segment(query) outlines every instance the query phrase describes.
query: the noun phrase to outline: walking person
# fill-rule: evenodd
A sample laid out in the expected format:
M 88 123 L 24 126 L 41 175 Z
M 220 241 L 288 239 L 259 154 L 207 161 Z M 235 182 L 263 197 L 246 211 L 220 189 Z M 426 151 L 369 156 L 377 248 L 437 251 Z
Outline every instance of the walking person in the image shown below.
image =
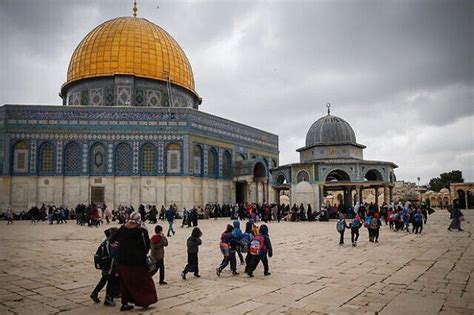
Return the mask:
M 359 236 L 359 231 L 362 225 L 362 220 L 358 214 L 357 213 L 355 217 L 350 224 L 351 234 L 351 242 L 353 247 L 356 247 Z
M 11 209 L 12 208 L 8 208 L 6 212 L 5 217 L 7 221 L 7 225 L 13 224 L 13 213 Z
M 187 247 L 187 264 L 181 274 L 182 279 L 186 281 L 186 274 L 189 272 L 194 272 L 194 276 L 199 278 L 198 255 L 199 247 L 202 243 L 201 237 L 202 233 L 198 227 L 194 227 L 190 237 L 188 238 L 186 243 Z
M 175 234 L 175 232 L 173 228 L 174 218 L 175 220 L 175 214 L 176 212 L 173 206 L 171 204 L 169 208 L 166 212 L 165 215 L 169 225 L 167 235 L 169 237 L 170 237 L 172 232 L 173 234 L 174 236 Z
M 423 215 L 420 209 L 418 209 L 413 215 L 413 223 L 412 221 L 413 226 L 412 233 L 418 234 L 418 233 L 422 234 L 421 233 L 423 229 Z
M 127 222 L 115 233 L 111 237 L 110 241 L 119 243 L 118 258 L 118 271 L 120 280 L 122 305 L 120 310 L 125 311 L 133 309 L 134 305 L 143 307 L 145 308 L 158 301 L 156 289 L 147 264 L 147 255 L 150 248 L 150 241 L 147 230 L 140 227 L 142 222 L 139 212 L 132 212 Z
M 111 236 L 118 230 L 115 226 L 104 231 L 106 238 L 101 244 L 95 256 L 96 268 L 102 269 L 102 276 L 89 297 L 96 303 L 100 303 L 101 302 L 98 296 L 99 292 L 106 286 L 106 294 L 104 304 L 106 306 L 115 306 L 114 298 L 118 296 L 119 286 L 119 282 L 116 258 L 113 254 L 113 248 L 117 246 L 116 244 L 112 244 L 110 241 Z
M 236 259 L 235 255 L 236 247 L 236 239 L 232 232 L 233 232 L 233 225 L 228 224 L 225 231 L 222 233 L 221 237 L 220 248 L 223 255 L 223 259 L 219 267 L 216 268 L 216 273 L 219 278 L 221 273 L 226 266 L 230 263 L 231 270 L 233 275 L 238 275 L 236 268 Z
M 378 243 L 379 234 L 382 223 L 380 219 L 380 217 L 378 213 L 375 213 L 375 214 L 371 220 L 369 226 L 369 234 L 372 235 L 371 239 L 372 240 L 368 239 L 372 242 Z
M 336 229 L 338 233 L 339 231 L 340 236 L 340 240 L 339 245 L 343 245 L 344 243 L 344 236 L 345 230 L 346 228 L 350 228 L 346 223 L 346 222 L 342 213 L 339 213 L 339 217 L 336 223 Z
M 253 277 L 253 273 L 261 260 L 264 268 L 264 275 L 267 276 L 271 275 L 269 268 L 268 257 L 272 257 L 273 253 L 271 241 L 268 232 L 268 228 L 265 224 L 261 224 L 259 231 L 259 234 L 253 238 L 249 249 L 250 257 L 246 272 L 249 277 Z
M 236 240 L 236 252 L 239 257 L 239 258 L 241 265 L 245 264 L 244 259 L 242 254 L 242 250 L 244 246 L 243 242 L 242 244 L 242 239 L 243 235 L 242 231 L 240 228 L 240 221 L 238 220 L 234 220 L 233 223 L 233 230 L 232 232 Z
M 461 227 L 461 222 L 460 217 L 463 216 L 461 211 L 460 208 L 459 200 L 457 199 L 455 199 L 453 203 L 453 204 L 451 212 L 451 218 L 452 220 L 450 225 L 448 228 L 449 232 L 450 231 L 453 229 L 458 229 L 459 231 L 463 231 L 463 229 Z
M 150 241 L 151 245 L 151 250 L 150 255 L 152 259 L 156 262 L 156 269 L 152 273 L 152 277 L 159 269 L 159 285 L 165 285 L 168 283 L 164 280 L 165 278 L 164 255 L 164 247 L 168 246 L 168 241 L 166 237 L 163 233 L 163 229 L 161 225 L 155 225 L 155 234 L 151 237 Z

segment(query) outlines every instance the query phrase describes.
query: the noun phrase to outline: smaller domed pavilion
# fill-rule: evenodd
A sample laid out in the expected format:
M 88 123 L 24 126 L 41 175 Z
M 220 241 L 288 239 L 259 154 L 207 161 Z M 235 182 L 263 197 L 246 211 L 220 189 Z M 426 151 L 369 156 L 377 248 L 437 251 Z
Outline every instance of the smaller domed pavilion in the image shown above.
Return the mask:
M 343 119 L 330 114 L 330 104 L 328 104 L 328 114 L 314 122 L 307 132 L 305 146 L 297 150 L 300 154 L 300 162 L 281 166 L 271 170 L 272 178 L 272 186 L 278 196 L 285 191 L 289 191 L 291 204 L 311 204 L 313 209 L 319 210 L 323 203 L 323 199 L 329 191 L 341 191 L 343 196 L 342 202 L 345 208 L 352 206 L 356 201 L 363 202 L 363 190 L 370 189 L 374 191 L 375 203 L 378 204 L 378 197 L 382 192 L 385 203 L 391 202 L 395 179 L 394 170 L 398 166 L 391 162 L 363 160 L 363 150 L 367 147 L 357 143 L 355 133 L 350 124 Z

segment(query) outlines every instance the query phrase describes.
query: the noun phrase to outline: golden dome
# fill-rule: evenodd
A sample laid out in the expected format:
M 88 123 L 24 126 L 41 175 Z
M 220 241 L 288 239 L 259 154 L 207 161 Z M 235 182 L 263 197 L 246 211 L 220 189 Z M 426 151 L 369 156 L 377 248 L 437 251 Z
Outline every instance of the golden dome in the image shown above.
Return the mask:
M 192 70 L 191 66 L 184 52 L 179 45 L 165 30 L 145 19 L 133 17 L 120 17 L 105 22 L 93 29 L 80 43 L 75 50 L 71 58 L 68 70 L 67 81 L 64 86 L 74 81 L 82 79 L 117 75 L 132 75 L 145 78 L 167 81 L 168 77 L 171 82 L 192 91 L 196 95 Z

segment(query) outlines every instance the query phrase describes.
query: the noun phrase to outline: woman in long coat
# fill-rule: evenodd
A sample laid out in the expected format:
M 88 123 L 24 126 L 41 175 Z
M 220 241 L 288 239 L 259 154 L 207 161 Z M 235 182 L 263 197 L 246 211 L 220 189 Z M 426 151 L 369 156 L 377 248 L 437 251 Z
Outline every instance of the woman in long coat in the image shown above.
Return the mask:
M 463 231 L 461 228 L 460 216 L 462 215 L 460 209 L 459 201 L 456 199 L 455 198 L 451 212 L 451 216 L 452 220 L 450 225 L 448 228 L 448 230 L 454 229 L 458 229 L 459 231 Z
M 155 286 L 147 265 L 147 254 L 150 249 L 150 243 L 148 231 L 141 227 L 141 217 L 138 212 L 134 212 L 130 215 L 130 219 L 111 237 L 111 242 L 118 242 L 118 268 L 121 290 L 121 303 L 122 301 L 121 311 L 131 310 L 134 306 L 129 303 L 146 308 L 146 307 L 157 302 L 157 295 Z

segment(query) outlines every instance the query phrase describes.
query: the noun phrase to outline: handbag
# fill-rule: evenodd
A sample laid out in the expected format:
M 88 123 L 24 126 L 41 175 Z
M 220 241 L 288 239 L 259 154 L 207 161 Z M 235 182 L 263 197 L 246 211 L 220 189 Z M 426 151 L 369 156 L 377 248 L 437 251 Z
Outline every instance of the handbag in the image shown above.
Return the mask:
M 464 214 L 463 216 L 462 214 L 459 218 L 460 223 L 461 222 L 464 222 L 465 220 Z

